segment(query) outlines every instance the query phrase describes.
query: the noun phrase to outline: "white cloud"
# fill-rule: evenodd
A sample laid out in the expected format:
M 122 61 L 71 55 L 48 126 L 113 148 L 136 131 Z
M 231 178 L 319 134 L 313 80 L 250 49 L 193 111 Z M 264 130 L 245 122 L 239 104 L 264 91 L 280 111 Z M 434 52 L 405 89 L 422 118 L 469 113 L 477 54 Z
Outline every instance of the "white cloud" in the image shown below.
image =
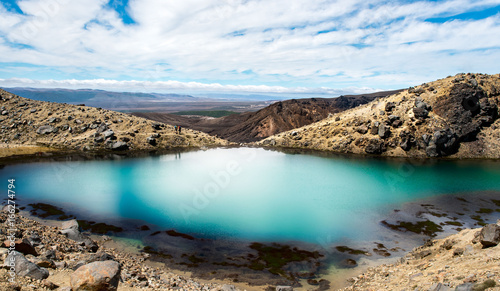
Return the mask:
M 67 0 L 24 0 L 17 3 L 26 15 L 8 12 L 0 4 L 0 63 L 22 63 L 43 67 L 43 76 L 33 76 L 32 68 L 27 69 L 23 66 L 4 66 L 2 78 L 25 77 L 23 73 L 29 74 L 30 78 L 65 79 L 119 79 L 161 81 L 182 80 L 183 84 L 195 81 L 200 84 L 264 84 L 295 88 L 302 86 L 340 88 L 351 86 L 359 87 L 396 88 L 430 80 L 463 71 L 478 71 L 488 73 L 498 73 L 498 68 L 492 65 L 500 62 L 500 15 L 478 20 L 459 20 L 443 23 L 424 22 L 427 18 L 453 15 L 500 4 L 500 0 L 464 0 L 403 2 L 374 0 L 365 1 L 357 0 L 277 0 L 273 1 L 255 0 L 160 1 L 150 0 L 131 0 L 128 10 L 137 24 L 124 25 L 116 12 L 106 7 L 106 0 L 71 1 Z

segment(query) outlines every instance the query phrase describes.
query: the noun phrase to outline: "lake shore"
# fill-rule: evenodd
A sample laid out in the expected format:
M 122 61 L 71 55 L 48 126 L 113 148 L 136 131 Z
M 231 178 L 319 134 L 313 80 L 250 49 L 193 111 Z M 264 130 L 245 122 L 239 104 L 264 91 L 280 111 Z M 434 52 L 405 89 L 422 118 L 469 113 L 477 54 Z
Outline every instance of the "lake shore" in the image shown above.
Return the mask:
M 407 223 L 414 223 L 418 221 L 427 221 L 421 228 L 387 228 L 389 232 L 393 232 L 392 244 L 385 241 L 374 248 L 372 241 L 354 243 L 346 242 L 346 248 L 337 248 L 332 251 L 345 260 L 354 260 L 354 268 L 332 269 L 329 275 L 317 276 L 316 283 L 321 278 L 330 282 L 326 289 L 322 289 L 311 280 L 299 279 L 303 287 L 296 286 L 294 290 L 328 290 L 346 288 L 345 290 L 369 290 L 374 286 L 381 288 L 387 284 L 379 275 L 383 272 L 396 272 L 400 267 L 400 258 L 409 258 L 421 251 L 422 247 L 414 249 L 411 253 L 407 253 L 411 248 L 412 244 L 404 244 L 403 237 L 412 235 L 413 246 L 419 246 L 418 239 L 423 243 L 429 236 L 437 238 L 431 245 L 438 246 L 451 239 L 457 241 L 462 238 L 456 247 L 465 247 L 471 243 L 469 237 L 477 231 L 478 223 L 483 225 L 494 222 L 499 217 L 498 209 L 492 209 L 500 196 L 498 191 L 485 191 L 472 194 L 463 193 L 452 196 L 442 196 L 405 204 L 401 209 L 396 209 L 386 218 L 387 225 L 394 225 L 405 218 Z M 147 274 L 153 275 L 153 280 L 147 280 L 149 287 L 157 289 L 166 286 L 164 281 L 154 281 L 158 276 L 162 277 L 175 278 L 176 284 L 180 282 L 197 290 L 195 286 L 210 286 L 208 290 L 220 290 L 224 284 L 233 285 L 241 290 L 264 290 L 266 286 L 253 286 L 235 281 L 235 277 L 223 276 L 224 280 L 200 276 L 206 270 L 193 268 L 191 272 L 187 269 L 181 270 L 173 264 L 163 264 L 161 253 L 144 252 L 144 244 L 139 245 L 120 238 L 110 240 L 110 236 L 94 234 L 92 236 L 99 246 L 99 252 L 103 251 L 112 255 L 128 267 L 124 269 L 126 274 L 131 274 L 130 268 L 140 267 Z M 54 219 L 34 217 L 28 212 L 22 211 L 23 217 L 19 217 L 21 225 L 25 226 L 24 234 L 31 233 L 34 229 L 42 237 L 53 239 L 45 245 L 59 244 L 76 246 L 75 244 L 58 233 L 61 222 Z M 407 282 L 403 280 L 404 274 L 399 272 L 398 278 L 402 278 L 400 284 L 411 282 L 417 286 L 426 286 L 435 281 L 431 269 Z M 453 265 L 456 259 L 453 255 L 446 260 L 447 269 L 454 268 L 447 278 L 467 277 L 472 270 Z M 68 284 L 72 268 L 52 269 L 53 282 L 61 286 Z M 131 277 L 129 281 L 123 281 L 119 290 L 133 290 L 145 282 Z M 65 255 L 66 266 L 70 265 L 89 253 L 81 250 Z M 475 274 L 476 282 L 498 277 L 497 266 L 493 266 L 492 271 Z M 498 248 L 482 250 L 473 245 L 475 251 L 471 254 L 481 253 L 482 257 L 498 257 L 496 252 L 489 252 Z M 405 270 L 413 269 L 408 272 L 414 272 L 424 262 L 422 258 L 411 261 L 412 265 L 405 266 Z M 21 280 L 21 285 L 30 285 L 41 286 L 42 282 Z M 440 266 L 440 255 L 435 255 L 429 263 Z M 438 225 L 442 230 L 433 232 L 428 225 Z M 182 238 L 182 233 L 173 237 L 181 242 L 189 241 Z M 452 225 L 445 223 L 456 216 L 458 216 Z M 237 281 L 244 281 L 245 276 L 239 276 Z M 449 283 L 458 284 L 460 280 L 456 279 Z M 37 262 L 37 257 L 27 257 L 31 260 Z M 471 197 L 478 201 L 473 204 Z M 440 252 L 432 250 L 432 254 Z M 236 268 L 232 274 L 238 273 Z M 386 285 L 395 287 L 401 285 Z M 418 265 L 412 263 L 419 261 Z

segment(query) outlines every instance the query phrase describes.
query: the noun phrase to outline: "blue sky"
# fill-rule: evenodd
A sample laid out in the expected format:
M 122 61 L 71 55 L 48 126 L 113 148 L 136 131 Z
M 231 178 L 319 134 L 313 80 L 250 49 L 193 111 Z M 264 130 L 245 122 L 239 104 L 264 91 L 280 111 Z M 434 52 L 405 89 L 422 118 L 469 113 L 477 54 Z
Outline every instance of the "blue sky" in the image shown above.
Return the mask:
M 407 87 L 462 72 L 500 73 L 500 0 L 399 1 L 357 0 L 164 0 L 92 0 L 80 1 L 58 0 L 0 0 L 0 86 L 56 87 L 168 92 L 226 92 L 322 94 L 361 93 L 377 89 L 394 89 Z

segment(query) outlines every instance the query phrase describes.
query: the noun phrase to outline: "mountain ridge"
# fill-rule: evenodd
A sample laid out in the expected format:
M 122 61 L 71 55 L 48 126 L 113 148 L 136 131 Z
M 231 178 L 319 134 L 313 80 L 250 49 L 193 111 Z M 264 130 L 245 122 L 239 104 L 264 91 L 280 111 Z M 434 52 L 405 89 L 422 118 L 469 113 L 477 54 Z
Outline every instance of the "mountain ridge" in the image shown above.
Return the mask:
M 377 155 L 395 157 L 426 158 L 448 157 L 453 158 L 500 158 L 500 122 L 499 117 L 500 97 L 500 75 L 473 74 L 469 73 L 449 77 L 410 88 L 393 95 L 385 97 L 335 115 L 313 124 L 272 136 L 255 144 L 268 147 L 301 148 L 342 153 Z

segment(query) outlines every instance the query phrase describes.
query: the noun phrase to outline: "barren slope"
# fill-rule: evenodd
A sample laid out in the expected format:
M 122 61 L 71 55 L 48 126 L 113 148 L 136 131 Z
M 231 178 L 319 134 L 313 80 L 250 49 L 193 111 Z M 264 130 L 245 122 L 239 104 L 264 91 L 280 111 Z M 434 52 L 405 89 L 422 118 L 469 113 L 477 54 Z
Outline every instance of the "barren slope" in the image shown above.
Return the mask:
M 15 154 L 27 154 L 46 151 L 61 150 L 110 151 L 147 150 L 188 147 L 194 147 L 226 145 L 225 141 L 209 135 L 191 130 L 185 130 L 180 134 L 176 134 L 173 126 L 158 123 L 130 115 L 97 108 L 31 100 L 11 94 L 0 89 L 0 156 L 7 156 Z
M 258 143 L 265 146 L 304 148 L 345 153 L 368 154 L 403 157 L 441 157 L 448 156 L 454 158 L 500 158 L 500 123 L 499 119 L 500 93 L 500 75 L 466 74 L 458 75 L 415 87 L 338 114 L 316 123 L 270 137 Z
M 389 92 L 379 92 L 371 94 L 343 96 L 336 98 L 322 98 L 294 99 L 277 102 L 258 111 L 232 115 L 220 118 L 190 118 L 168 114 L 156 113 L 133 113 L 134 115 L 171 124 L 176 124 L 205 132 L 235 142 L 252 142 L 257 141 L 278 133 L 296 128 L 319 121 L 327 117 L 331 114 L 336 113 L 365 104 L 377 98 L 385 97 L 398 91 L 391 91 Z

